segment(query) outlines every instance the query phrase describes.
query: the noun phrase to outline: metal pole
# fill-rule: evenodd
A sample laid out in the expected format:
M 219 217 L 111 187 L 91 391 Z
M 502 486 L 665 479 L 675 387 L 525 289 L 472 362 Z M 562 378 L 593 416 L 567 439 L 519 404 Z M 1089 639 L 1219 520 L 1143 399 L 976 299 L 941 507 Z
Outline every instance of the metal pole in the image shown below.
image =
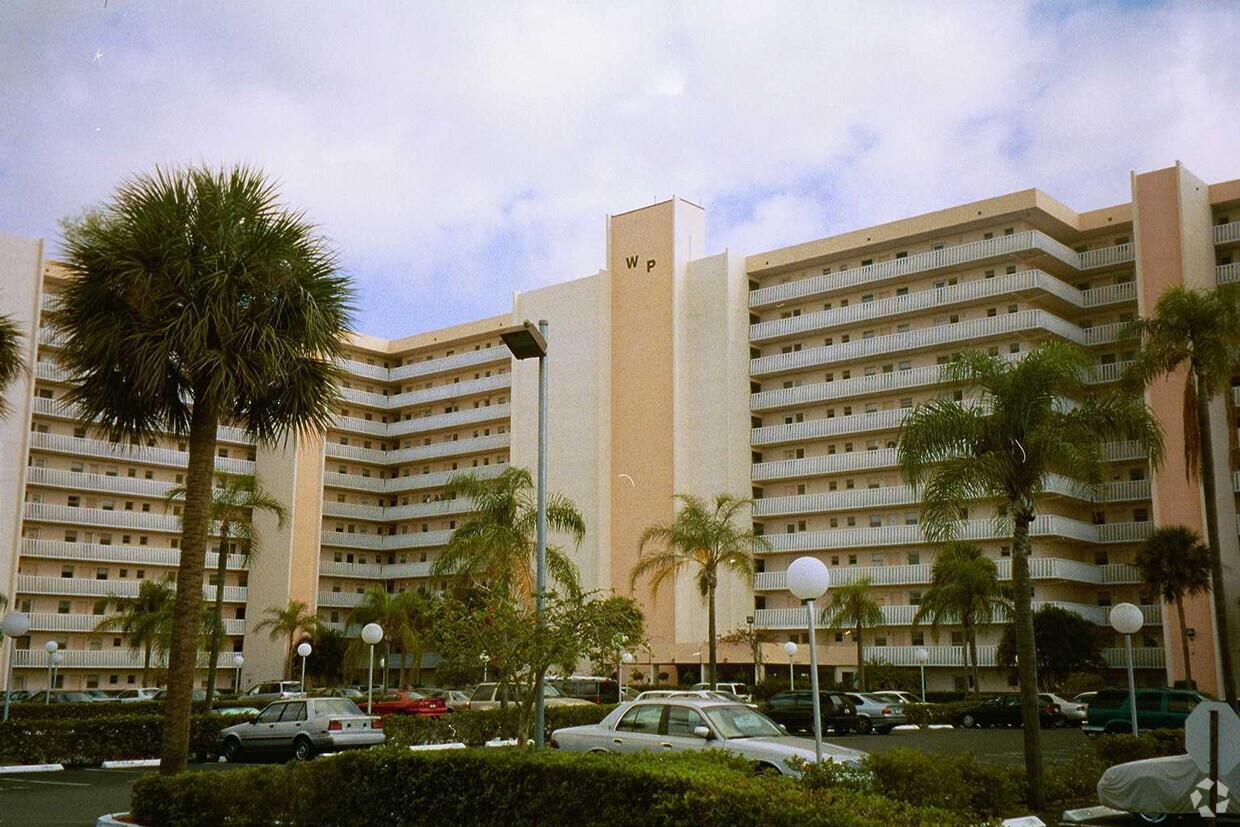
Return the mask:
M 924 661 L 923 663 L 919 664 L 920 668 L 921 688 L 921 701 L 924 705 L 926 702 L 925 668 Z
M 241 666 L 236 667 L 235 689 L 238 696 L 241 692 Z
M 546 544 L 547 516 L 546 512 L 547 482 L 547 405 L 548 399 L 547 358 L 544 352 L 539 358 L 538 447 L 537 494 L 536 603 L 537 622 L 540 628 L 546 626 L 545 607 L 546 569 Z M 540 748 L 545 747 L 545 701 L 543 694 L 544 673 L 540 671 L 535 684 L 535 747 Z M 539 329 L 545 340 L 548 334 L 549 323 L 544 319 L 539 321 Z
M 816 627 L 813 600 L 806 600 L 808 618 L 809 644 L 811 668 L 811 683 L 813 726 L 815 745 L 816 762 L 821 765 L 822 759 L 822 727 L 819 692 L 818 661 L 816 651 Z
M 305 680 L 306 666 L 306 662 L 307 658 L 303 656 L 302 658 L 301 671 L 301 689 L 304 693 L 306 688 Z
M 1128 674 L 1131 727 L 1131 731 L 1133 735 L 1139 734 L 1136 704 L 1135 685 L 1131 636 L 1130 634 L 1125 634 L 1127 661 L 1127 670 Z
M 367 713 L 369 716 L 372 712 L 373 674 L 374 670 L 374 644 L 370 645 L 368 680 L 367 695 Z
M 790 690 L 795 690 L 795 684 L 794 665 L 793 656 L 789 656 Z
M 13 639 L 5 635 L 7 645 L 5 675 L 5 694 L 3 708 L 3 721 L 7 722 L 9 715 L 9 710 L 12 679 Z
M 53 666 L 51 658 L 51 654 L 49 651 L 48 655 L 47 678 L 47 691 L 45 695 L 45 706 L 50 704 L 50 696 L 52 689 L 52 672 Z
M 1212 814 L 1208 820 L 1211 825 L 1217 824 L 1218 804 L 1218 755 L 1219 741 L 1218 724 L 1219 712 L 1212 709 L 1209 714 L 1209 768 L 1208 777 L 1210 782 L 1209 801 L 1209 808 Z

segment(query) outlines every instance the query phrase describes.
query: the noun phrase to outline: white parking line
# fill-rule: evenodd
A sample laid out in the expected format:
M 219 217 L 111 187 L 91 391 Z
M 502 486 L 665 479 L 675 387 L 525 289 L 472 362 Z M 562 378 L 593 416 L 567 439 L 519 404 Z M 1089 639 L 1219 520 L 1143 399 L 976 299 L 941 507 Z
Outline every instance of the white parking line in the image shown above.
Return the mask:
M 55 781 L 37 780 L 22 776 L 20 779 L 14 779 L 0 778 L 3 781 L 12 781 L 19 784 L 34 784 L 45 785 L 64 786 L 87 787 L 92 785 L 82 782 L 71 782 Z

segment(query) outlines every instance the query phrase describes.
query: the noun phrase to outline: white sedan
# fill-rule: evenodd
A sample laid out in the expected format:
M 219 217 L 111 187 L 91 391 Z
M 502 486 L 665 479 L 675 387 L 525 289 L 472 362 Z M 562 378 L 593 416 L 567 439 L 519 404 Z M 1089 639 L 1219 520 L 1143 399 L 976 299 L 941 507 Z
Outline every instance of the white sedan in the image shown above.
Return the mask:
M 565 751 L 596 753 L 676 752 L 705 749 L 722 749 L 752 761 L 757 768 L 797 776 L 801 772 L 788 761 L 794 757 L 812 763 L 816 760 L 813 740 L 788 735 L 784 729 L 761 713 L 743 704 L 721 700 L 674 696 L 630 703 L 616 708 L 598 724 L 558 729 L 552 733 L 551 746 Z M 856 764 L 866 757 L 866 753 L 832 744 L 823 744 L 824 760 Z

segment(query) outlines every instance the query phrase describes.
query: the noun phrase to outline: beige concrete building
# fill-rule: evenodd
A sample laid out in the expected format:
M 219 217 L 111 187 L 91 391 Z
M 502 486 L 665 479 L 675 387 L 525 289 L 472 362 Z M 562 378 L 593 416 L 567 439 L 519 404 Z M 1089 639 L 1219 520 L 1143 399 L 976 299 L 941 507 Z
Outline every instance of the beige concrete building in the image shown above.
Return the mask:
M 575 552 L 586 587 L 626 595 L 643 528 L 672 517 L 674 492 L 753 494 L 753 523 L 771 540 L 754 585 L 727 580 L 718 599 L 720 633 L 753 625 L 764 633 L 763 660 L 786 667 L 782 642 L 804 639 L 803 615 L 783 586 L 784 569 L 798 555 L 815 554 L 830 565 L 835 582 L 870 576 L 887 624 L 866 634 L 866 658 L 910 666 L 917 645 L 930 649 L 929 685 L 942 690 L 966 686 L 958 630 L 912 627 L 936 552 L 920 533 L 916 500 L 898 478 L 893 452 L 902 416 L 938 392 L 939 363 L 970 344 L 1014 358 L 1052 337 L 1079 342 L 1096 355 L 1095 383 L 1114 383 L 1132 354 L 1116 333 L 1170 284 L 1210 285 L 1240 278 L 1230 257 L 1240 242 L 1240 180 L 1207 186 L 1179 166 L 1133 177 L 1133 202 L 1079 214 L 1034 189 L 756 255 L 706 254 L 704 209 L 679 198 L 610 217 L 604 269 L 583 278 L 513 295 L 512 313 L 392 341 L 353 336 L 340 412 L 326 435 L 272 447 L 257 446 L 236 429 L 221 428 L 217 468 L 255 472 L 290 508 L 285 526 L 258 517 L 264 548 L 247 566 L 235 556 L 223 586 L 230 644 L 220 659 L 228 686 L 235 652 L 244 653 L 243 686 L 278 674 L 284 649 L 253 628 L 265 609 L 302 599 L 326 622 L 347 630 L 350 611 L 374 584 L 395 592 L 428 586 L 429 568 L 471 506 L 441 495 L 454 472 L 494 475 L 510 464 L 533 468 L 536 456 L 537 366 L 512 360 L 496 331 L 525 319 L 549 321 L 549 484 L 575 501 L 587 519 L 587 537 Z M 119 688 L 135 683 L 141 662 L 116 635 L 95 632 L 101 597 L 136 594 L 139 581 L 168 575 L 177 564 L 178 515 L 162 499 L 183 473 L 186 447 L 170 437 L 132 446 L 103 441 L 59 402 L 68 379 L 56 366 L 56 340 L 39 321 L 65 277 L 37 242 L 0 235 L 0 309 L 30 331 L 29 373 L 6 391 L 14 413 L 0 424 L 0 591 L 33 621 L 14 658 L 18 687 L 46 685 L 44 642 L 56 639 L 64 651 L 59 686 Z M 1065 480 L 1052 483 L 1033 529 L 1035 600 L 1077 610 L 1107 635 L 1108 606 L 1125 600 L 1142 605 L 1148 624 L 1137 642 L 1140 675 L 1152 683 L 1183 674 L 1173 616 L 1142 589 L 1131 561 L 1138 542 L 1158 523 L 1202 524 L 1200 494 L 1185 484 L 1178 397 L 1152 393 L 1150 401 L 1167 427 L 1169 460 L 1156 475 L 1133 445 L 1111 445 L 1112 479 L 1104 502 L 1085 502 Z M 707 646 L 705 611 L 688 577 L 655 598 L 639 585 L 651 640 L 633 668 L 697 672 Z M 1190 608 L 1195 676 L 1207 688 L 1218 681 L 1209 601 Z M 1220 521 L 1236 526 L 1231 435 L 1219 401 Z M 970 508 L 964 533 L 993 555 L 1007 578 L 1008 541 L 993 534 L 986 506 Z M 822 632 L 824 663 L 842 680 L 856 670 L 855 649 L 847 635 Z M 722 646 L 724 668 L 746 677 L 753 661 L 748 646 Z M 1226 552 L 1233 592 L 1240 588 L 1236 532 L 1228 531 Z M 981 659 L 993 664 L 998 626 L 984 631 Z M 990 668 L 983 681 L 993 689 L 1007 678 Z

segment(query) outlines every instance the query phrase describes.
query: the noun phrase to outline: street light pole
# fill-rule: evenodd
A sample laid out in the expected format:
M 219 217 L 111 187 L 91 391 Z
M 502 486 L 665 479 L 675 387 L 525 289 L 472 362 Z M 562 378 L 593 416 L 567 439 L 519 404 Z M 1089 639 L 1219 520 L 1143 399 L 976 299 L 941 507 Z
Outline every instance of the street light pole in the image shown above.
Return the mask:
M 789 663 L 790 691 L 795 689 L 794 658 L 798 650 L 797 644 L 793 641 L 787 641 L 783 648 L 789 658 Z
M 361 635 L 363 640 L 369 647 L 369 665 L 367 695 L 367 715 L 371 714 L 372 710 L 373 680 L 374 668 L 375 646 L 383 639 L 383 629 L 378 623 L 369 623 L 363 627 Z
M 43 645 L 48 655 L 47 674 L 47 691 L 45 695 L 45 705 L 49 705 L 52 688 L 53 672 L 53 654 L 58 650 L 59 646 L 57 642 L 53 640 L 49 640 Z
M 544 319 L 538 322 L 537 328 L 527 320 L 520 326 L 500 331 L 501 338 L 516 359 L 537 358 L 539 367 L 538 413 L 537 506 L 535 578 L 536 584 L 536 619 L 540 630 L 545 627 L 546 549 L 547 445 L 547 408 L 548 394 L 547 361 L 549 322 Z M 544 693 L 545 671 L 536 675 L 534 712 L 535 746 L 541 748 L 545 746 L 545 704 Z
M 305 679 L 306 669 L 306 662 L 308 657 L 312 651 L 311 643 L 303 641 L 297 648 L 298 655 L 302 658 L 301 671 L 301 689 L 304 693 L 306 689 Z
M 8 721 L 12 678 L 13 638 L 27 634 L 29 630 L 30 622 L 28 615 L 14 612 L 5 616 L 0 622 L 0 631 L 6 639 L 7 644 L 5 676 L 5 694 L 3 708 L 3 720 Z
M 1125 602 L 1115 605 L 1110 612 L 1110 624 L 1114 630 L 1125 636 L 1129 693 L 1130 718 L 1131 734 L 1139 735 L 1136 704 L 1135 685 L 1131 636 L 1141 630 L 1144 623 L 1144 617 L 1140 609 L 1133 604 Z
M 924 647 L 919 647 L 914 651 L 915 658 L 920 668 L 921 697 L 921 701 L 924 705 L 926 701 L 925 666 L 929 655 L 928 650 Z
M 239 653 L 234 656 L 234 663 L 236 668 L 235 689 L 239 696 L 242 690 L 241 683 L 241 672 L 244 662 L 244 658 L 242 654 Z
M 819 693 L 819 684 L 814 600 L 823 596 L 829 588 L 830 582 L 829 570 L 821 560 L 813 557 L 802 557 L 793 561 L 787 572 L 787 585 L 793 595 L 804 602 L 807 610 L 811 674 L 811 688 L 816 762 L 821 764 L 823 751 L 822 734 L 821 703 Z

